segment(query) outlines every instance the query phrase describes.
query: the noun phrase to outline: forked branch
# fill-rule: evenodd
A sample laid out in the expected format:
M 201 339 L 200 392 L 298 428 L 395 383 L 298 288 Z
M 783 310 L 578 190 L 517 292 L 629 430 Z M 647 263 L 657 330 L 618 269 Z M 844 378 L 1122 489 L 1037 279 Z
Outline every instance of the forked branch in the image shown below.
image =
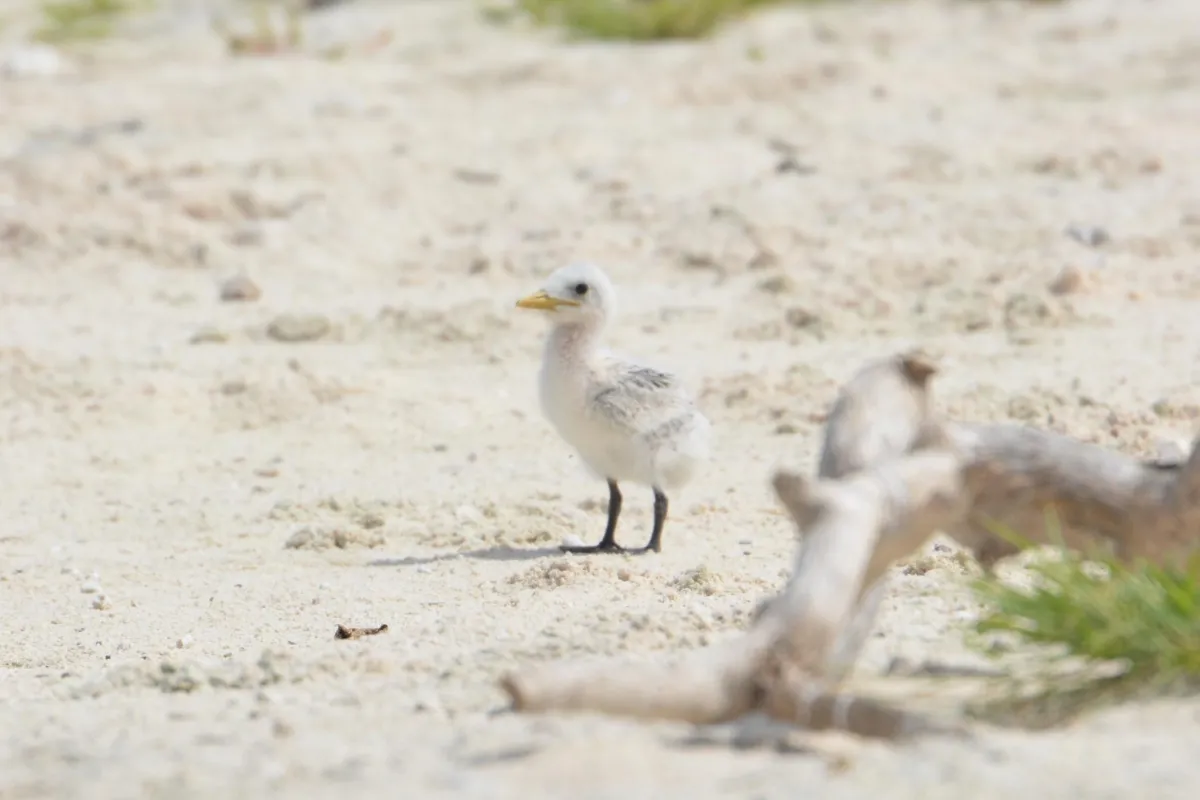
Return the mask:
M 869 700 L 837 693 L 838 685 L 855 660 L 886 591 L 885 572 L 891 563 L 912 553 L 939 529 L 956 538 L 986 566 L 1017 549 L 995 533 L 997 524 L 1047 543 L 1046 512 L 1055 512 L 1064 544 L 1075 548 L 1110 541 L 1119 556 L 1165 562 L 1186 556 L 1200 542 L 1200 439 L 1184 464 L 1147 464 L 1113 451 L 1041 430 L 1013 425 L 974 425 L 939 420 L 933 412 L 928 383 L 935 370 L 926 360 L 909 353 L 869 364 L 843 387 L 828 419 L 817 480 L 781 470 L 773 477 L 776 494 L 794 521 L 802 542 L 791 577 L 781 594 L 763 605 L 749 632 L 723 644 L 660 663 L 619 660 L 551 663 L 506 675 L 501 682 L 516 711 L 590 711 L 638 718 L 710 723 L 730 721 L 754 711 L 810 728 L 838 727 L 861 735 L 893 737 L 927 729 L 921 717 Z
M 865 736 L 897 736 L 924 728 L 920 718 L 872 701 L 839 695 L 826 675 L 826 663 L 859 598 L 860 586 L 887 568 L 875 553 L 909 552 L 914 538 L 924 539 L 930 526 L 960 514 L 959 470 L 952 454 L 926 451 L 876 466 L 839 482 L 809 481 L 791 472 L 778 472 L 773 483 L 779 499 L 805 533 L 792 578 L 782 594 L 762 613 L 749 632 L 725 644 L 687 654 L 671 662 L 654 664 L 620 659 L 549 664 L 505 676 L 502 683 L 516 710 L 528 712 L 558 710 L 589 711 L 648 719 L 667 719 L 697 723 L 725 722 L 758 710 L 778 719 L 811 727 L 840 726 Z

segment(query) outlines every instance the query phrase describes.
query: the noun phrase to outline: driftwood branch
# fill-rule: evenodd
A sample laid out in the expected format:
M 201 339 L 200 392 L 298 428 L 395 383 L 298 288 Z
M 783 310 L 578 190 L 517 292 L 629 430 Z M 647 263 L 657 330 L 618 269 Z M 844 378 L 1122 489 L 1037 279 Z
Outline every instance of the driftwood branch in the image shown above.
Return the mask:
M 794 570 L 782 593 L 763 604 L 749 632 L 724 644 L 657 663 L 616 660 L 550 663 L 504 676 L 501 684 L 518 712 L 569 710 L 698 723 L 726 722 L 754 712 L 815 729 L 836 727 L 863 735 L 893 737 L 926 729 L 921 718 L 879 703 L 838 693 L 838 685 L 858 655 L 886 591 L 886 571 L 893 562 L 914 552 L 933 534 L 943 530 L 971 550 L 986 567 L 1016 549 L 994 531 L 999 524 L 1035 541 L 1055 542 L 1045 525 L 1047 511 L 1055 512 L 1063 544 L 1081 548 L 1106 540 L 1122 558 L 1145 558 L 1162 563 L 1185 555 L 1200 542 L 1200 440 L 1184 463 L 1147 464 L 1115 452 L 1052 433 L 1015 425 L 974 425 L 939 420 L 934 411 L 928 385 L 936 369 L 919 355 L 904 354 L 867 365 L 843 387 L 829 415 L 816 479 L 807 479 L 789 471 L 776 472 L 773 483 L 777 496 L 794 521 L 801 541 Z
M 518 711 L 574 710 L 591 711 L 648 719 L 667 719 L 697 723 L 725 722 L 755 711 L 809 727 L 841 726 L 865 736 L 896 736 L 922 728 L 921 719 L 868 700 L 838 695 L 835 682 L 825 680 L 826 663 L 859 600 L 860 588 L 887 568 L 874 556 L 878 552 L 910 552 L 914 536 L 924 540 L 928 526 L 959 515 L 959 470 L 952 454 L 926 451 L 873 467 L 842 482 L 811 481 L 784 470 L 775 475 L 774 487 L 781 502 L 795 520 L 805 520 L 805 535 L 792 578 L 782 594 L 763 612 L 748 633 L 724 645 L 690 653 L 669 663 L 651 664 L 619 660 L 553 663 L 506 676 L 501 683 Z
M 975 425 L 949 423 L 943 428 L 963 460 L 963 477 L 972 498 L 968 515 L 945 532 L 973 551 L 984 566 L 1013 553 L 1017 548 L 994 532 L 998 525 L 1037 543 L 1057 544 L 1057 537 L 1069 548 L 1084 550 L 1106 545 L 1122 560 L 1145 559 L 1162 565 L 1186 556 L 1200 541 L 1200 439 L 1196 442 L 1186 463 L 1166 464 L 1143 462 L 1111 450 L 1047 431 L 1009 424 Z
M 908 352 L 867 364 L 841 389 L 828 415 L 817 475 L 824 479 L 839 479 L 880 461 L 892 459 L 922 448 L 948 444 L 947 436 L 934 416 L 930 381 L 937 371 L 935 366 L 918 352 Z M 864 585 L 856 611 L 842 632 L 827 665 L 831 678 L 840 679 L 851 670 L 872 630 L 887 590 L 887 576 L 872 577 L 871 582 Z M 877 567 L 903 555 L 878 553 Z

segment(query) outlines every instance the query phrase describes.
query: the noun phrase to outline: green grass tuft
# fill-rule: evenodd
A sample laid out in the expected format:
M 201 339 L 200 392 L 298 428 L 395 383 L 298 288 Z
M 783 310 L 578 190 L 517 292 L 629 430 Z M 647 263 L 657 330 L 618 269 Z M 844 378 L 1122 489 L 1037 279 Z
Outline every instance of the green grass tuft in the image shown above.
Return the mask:
M 515 0 L 515 12 L 523 14 L 538 24 L 558 26 L 577 38 L 637 41 L 700 38 L 713 32 L 719 25 L 756 7 L 780 3 L 788 0 Z M 494 21 L 505 21 L 511 14 L 495 6 L 484 7 L 485 16 Z
M 109 36 L 118 22 L 125 16 L 143 8 L 147 5 L 146 0 L 44 0 L 40 7 L 42 22 L 35 34 L 37 39 L 50 43 L 101 39 Z
M 986 608 L 976 626 L 975 646 L 995 651 L 997 637 L 1035 648 L 1047 670 L 1035 679 L 1038 687 L 1033 693 L 1017 691 L 974 708 L 976 717 L 1039 727 L 1061 723 L 1085 711 L 1138 697 L 1184 693 L 1200 690 L 1200 551 L 1180 565 L 1164 566 L 1142 563 L 1127 565 L 1108 555 L 1064 553 L 1058 558 L 1037 560 L 1029 566 L 1035 586 L 1023 589 L 989 576 L 976 581 L 973 589 Z
M 709 35 L 723 23 L 757 7 L 787 3 L 820 3 L 829 0 L 479 0 L 481 15 L 490 22 L 504 23 L 523 15 L 538 24 L 561 27 L 577 38 L 606 40 L 647 41 L 677 39 L 696 39 Z M 1058 3 L 1066 0 L 1026 0 L 1035 4 Z

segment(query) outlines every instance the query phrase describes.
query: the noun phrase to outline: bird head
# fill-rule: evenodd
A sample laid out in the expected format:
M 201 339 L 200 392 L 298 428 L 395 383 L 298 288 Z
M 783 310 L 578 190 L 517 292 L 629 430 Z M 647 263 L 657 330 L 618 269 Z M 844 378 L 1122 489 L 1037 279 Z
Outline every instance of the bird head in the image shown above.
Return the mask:
M 599 267 L 589 263 L 575 263 L 560 268 L 550 275 L 539 290 L 517 301 L 517 307 L 548 312 L 555 323 L 578 323 L 582 322 L 603 323 L 615 310 L 615 290 L 608 278 Z

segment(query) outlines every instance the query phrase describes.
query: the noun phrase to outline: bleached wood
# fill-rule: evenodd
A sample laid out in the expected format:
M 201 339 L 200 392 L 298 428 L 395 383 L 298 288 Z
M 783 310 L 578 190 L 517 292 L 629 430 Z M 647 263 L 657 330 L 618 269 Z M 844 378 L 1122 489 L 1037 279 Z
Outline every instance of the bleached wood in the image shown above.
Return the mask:
M 838 479 L 882 460 L 895 458 L 922 446 L 935 446 L 945 441 L 944 434 L 933 415 L 931 381 L 937 372 L 937 367 L 919 352 L 909 351 L 866 364 L 841 388 L 827 418 L 818 468 L 818 477 Z M 851 670 L 872 631 L 888 589 L 886 575 L 864 586 L 854 614 L 840 635 L 827 664 L 831 677 L 841 678 Z
M 623 659 L 554 663 L 505 676 L 501 683 L 517 711 L 573 710 L 698 723 L 724 722 L 755 710 L 798 724 L 844 725 L 862 736 L 890 736 L 921 729 L 918 718 L 867 700 L 839 695 L 825 674 L 828 657 L 856 604 L 865 578 L 878 576 L 886 566 L 876 557 L 879 552 L 905 552 L 910 539 L 949 514 L 959 514 L 958 473 L 952 454 L 927 452 L 889 462 L 857 473 L 845 482 L 810 480 L 786 471 L 777 472 L 773 483 L 779 499 L 794 519 L 807 522 L 792 578 L 776 601 L 769 604 L 748 633 L 725 645 L 698 651 L 668 663 L 650 664 Z
M 1109 541 L 1119 557 L 1165 563 L 1185 557 L 1200 544 L 1200 439 L 1184 463 L 1151 464 L 1061 435 L 1017 425 L 979 425 L 938 420 L 929 400 L 928 383 L 933 367 L 910 353 L 865 366 L 841 391 L 827 425 L 818 478 L 810 480 L 782 470 L 773 478 L 776 494 L 795 522 L 801 547 L 785 590 L 761 607 L 750 631 L 724 644 L 662 662 L 638 662 L 620 659 L 546 664 L 507 675 L 501 683 L 518 711 L 574 710 L 699 723 L 725 722 L 758 710 L 775 719 L 815 728 L 835 727 L 862 735 L 896 737 L 928 729 L 921 717 L 878 702 L 837 692 L 869 631 L 887 586 L 883 578 L 889 565 L 913 552 L 939 529 L 953 536 L 988 566 L 1015 549 L 988 527 L 998 523 L 1029 539 L 1050 542 L 1045 513 L 1052 508 L 1066 546 L 1084 548 Z
M 1017 548 L 994 533 L 996 524 L 1036 543 L 1055 544 L 1056 534 L 1067 547 L 1083 551 L 1108 546 L 1122 560 L 1144 559 L 1163 565 L 1187 556 L 1200 542 L 1200 439 L 1194 445 L 1186 463 L 1154 465 L 1105 448 L 1056 433 L 1018 425 L 946 423 L 944 430 L 963 460 L 964 481 L 972 498 L 969 513 L 957 524 L 946 529 L 946 533 L 973 551 L 984 566 L 1015 552 Z
M 841 478 L 865 467 L 910 452 L 928 433 L 927 428 L 933 417 L 930 381 L 937 371 L 935 366 L 917 352 L 909 352 L 870 362 L 855 373 L 840 390 L 827 416 L 817 474 L 822 478 Z

